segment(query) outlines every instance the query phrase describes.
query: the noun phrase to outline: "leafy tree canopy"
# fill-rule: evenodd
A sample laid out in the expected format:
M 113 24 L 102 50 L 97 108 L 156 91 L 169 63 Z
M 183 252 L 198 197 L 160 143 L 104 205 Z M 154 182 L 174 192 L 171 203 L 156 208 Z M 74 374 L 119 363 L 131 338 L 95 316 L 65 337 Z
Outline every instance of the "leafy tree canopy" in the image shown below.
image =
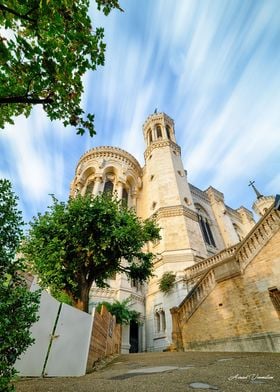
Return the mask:
M 122 301 L 117 300 L 111 303 L 104 301 L 98 304 L 99 305 L 95 309 L 100 313 L 102 305 L 104 305 L 110 313 L 116 317 L 116 322 L 120 324 L 129 324 L 131 320 L 137 322 L 135 323 L 140 323 L 139 317 L 140 313 L 136 311 L 129 308 L 129 305 L 131 301 L 131 300 L 130 296 L 128 298 Z
M 41 104 L 51 120 L 58 119 L 63 121 L 64 126 L 72 125 L 76 127 L 78 134 L 82 134 L 87 130 L 91 136 L 95 134 L 94 125 L 94 115 L 90 114 L 85 115 L 80 103 L 83 90 L 82 77 L 87 70 L 95 70 L 98 65 L 104 65 L 104 58 L 105 44 L 103 40 L 104 33 L 103 28 L 93 29 L 89 15 L 88 15 L 90 0 L 7 0 L 0 2 L 0 45 L 0 129 L 7 123 L 13 124 L 13 117 L 22 114 L 28 117 L 34 104 Z M 117 0 L 96 0 L 98 9 L 103 11 L 106 15 L 114 8 L 121 9 Z
M 94 281 L 98 287 L 104 287 L 106 280 L 116 272 L 123 272 L 133 279 L 137 279 L 141 282 L 145 281 L 152 273 L 152 266 L 153 254 L 142 250 L 146 242 L 160 238 L 159 229 L 152 220 L 141 221 L 136 215 L 134 211 L 123 207 L 122 204 L 104 193 L 93 198 L 89 195 L 70 199 L 67 203 L 59 202 L 53 197 L 53 203 L 45 214 L 39 214 L 31 223 L 31 227 L 28 235 L 25 239 L 22 251 L 31 264 L 33 271 L 39 276 L 42 287 L 50 287 L 54 292 L 64 290 L 72 299 L 77 307 L 88 312 L 89 291 Z
M 37 319 L 36 313 L 38 308 L 39 296 L 37 292 L 33 293 L 29 292 L 26 286 L 25 281 L 18 271 L 24 271 L 24 265 L 22 259 L 16 258 L 16 254 L 22 235 L 22 228 L 23 223 L 21 214 L 17 209 L 17 197 L 12 193 L 11 184 L 8 180 L 0 180 L 0 313 L 1 317 L 0 324 L 0 390 L 4 392 L 15 390 L 11 382 L 16 372 L 13 366 L 16 360 L 27 348 L 33 341 L 29 332 L 29 328 Z

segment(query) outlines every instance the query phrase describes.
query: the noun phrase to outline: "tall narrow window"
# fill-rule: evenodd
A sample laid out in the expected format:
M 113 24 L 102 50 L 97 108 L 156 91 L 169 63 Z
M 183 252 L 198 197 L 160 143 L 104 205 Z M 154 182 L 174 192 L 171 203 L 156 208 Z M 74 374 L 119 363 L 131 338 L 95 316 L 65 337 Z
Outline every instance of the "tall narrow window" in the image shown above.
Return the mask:
M 170 139 L 170 128 L 167 124 L 166 126 L 166 134 L 168 139 Z
M 239 241 L 242 241 L 242 236 L 240 228 L 234 223 L 233 222 L 233 226 L 238 237 Z
M 94 182 L 92 181 L 87 184 L 85 193 L 86 195 L 91 194 L 92 194 L 94 186 Z
M 200 227 L 203 237 L 204 240 L 208 245 L 216 247 L 215 241 L 211 229 L 206 211 L 199 206 L 196 206 L 196 207 L 198 214 L 198 219 Z
M 113 193 L 113 186 L 114 188 L 112 181 L 108 180 L 105 182 L 104 189 L 104 193 L 111 194 Z
M 123 187 L 122 194 L 122 204 L 127 207 L 128 203 L 128 193 L 126 189 L 124 188 Z
M 165 313 L 162 309 L 161 314 L 161 327 L 162 331 L 165 331 L 166 329 L 166 322 Z
M 155 328 L 156 332 L 160 332 L 160 315 L 157 311 L 155 314 Z
M 203 236 L 205 242 L 210 245 L 210 240 L 207 233 L 205 222 L 203 218 L 204 217 L 198 216 L 199 222 L 199 223 Z
M 151 144 L 152 142 L 152 132 L 150 128 L 148 131 L 147 137 L 148 135 L 148 144 Z
M 160 125 L 157 125 L 156 127 L 156 131 L 157 139 L 161 139 L 162 137 L 162 133 Z
M 271 300 L 275 308 L 278 313 L 279 317 L 280 315 L 280 289 L 279 291 L 277 287 L 273 287 L 268 289 Z
M 206 219 L 205 223 L 206 229 L 210 243 L 210 245 L 214 246 L 214 247 L 216 246 L 213 236 L 210 226 L 207 219 Z

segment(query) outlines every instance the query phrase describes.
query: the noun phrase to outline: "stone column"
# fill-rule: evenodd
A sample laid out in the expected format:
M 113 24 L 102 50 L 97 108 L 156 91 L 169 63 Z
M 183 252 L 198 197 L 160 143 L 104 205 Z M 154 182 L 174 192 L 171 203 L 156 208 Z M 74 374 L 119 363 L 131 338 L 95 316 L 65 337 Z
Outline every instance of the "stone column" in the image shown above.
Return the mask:
M 117 197 L 120 201 L 122 198 L 123 184 L 120 180 L 119 182 L 118 180 L 116 189 L 117 195 Z
M 130 337 L 130 325 L 122 325 L 122 337 L 121 350 L 121 354 L 127 354 L 129 353 L 130 345 L 129 341 Z
M 172 343 L 171 347 L 172 351 L 176 350 L 177 351 L 183 351 L 183 348 L 182 335 L 179 323 L 178 316 L 178 308 L 176 307 L 174 307 L 170 309 L 170 312 L 172 316 Z
M 99 176 L 95 178 L 94 188 L 93 191 L 93 195 L 97 195 L 102 192 L 102 178 L 103 177 Z
M 135 209 L 136 210 L 137 193 L 138 192 L 134 189 L 129 192 L 129 207 L 131 207 Z
M 156 133 L 156 126 L 153 126 L 152 129 L 152 137 L 153 141 L 156 141 L 157 140 Z

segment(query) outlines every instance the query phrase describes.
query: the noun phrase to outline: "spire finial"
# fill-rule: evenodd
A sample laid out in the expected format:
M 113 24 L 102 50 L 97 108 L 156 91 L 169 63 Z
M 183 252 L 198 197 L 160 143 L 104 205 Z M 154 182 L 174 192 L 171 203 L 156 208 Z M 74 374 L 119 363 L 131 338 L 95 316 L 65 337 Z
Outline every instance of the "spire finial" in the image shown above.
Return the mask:
M 264 196 L 257 190 L 257 189 L 254 184 L 256 182 L 254 181 L 250 181 L 248 185 L 248 186 L 252 186 L 252 187 L 255 192 L 257 196 L 257 200 L 258 199 L 262 197 Z

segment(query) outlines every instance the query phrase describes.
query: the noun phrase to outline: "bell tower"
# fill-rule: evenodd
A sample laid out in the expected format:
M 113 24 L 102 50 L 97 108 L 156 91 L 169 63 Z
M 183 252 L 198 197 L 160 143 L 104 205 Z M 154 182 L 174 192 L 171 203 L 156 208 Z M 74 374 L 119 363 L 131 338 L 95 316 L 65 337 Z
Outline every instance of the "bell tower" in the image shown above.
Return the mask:
M 164 320 L 155 332 L 155 336 L 148 336 L 147 348 L 160 349 L 171 343 L 168 339 L 171 335 L 171 317 L 168 310 L 182 301 L 187 293 L 183 278 L 185 269 L 208 254 L 202 236 L 193 200 L 187 178 L 187 173 L 184 169 L 181 157 L 181 150 L 176 141 L 174 122 L 167 114 L 155 112 L 147 118 L 143 126 L 144 139 L 146 144 L 145 157 L 145 165 L 143 169 L 143 188 L 140 215 L 144 218 L 154 217 L 161 230 L 161 241 L 150 245 L 150 251 L 157 254 L 157 258 L 154 264 L 154 276 L 148 285 L 146 299 L 147 324 L 150 331 L 154 329 L 154 317 L 159 314 Z M 158 286 L 160 280 L 165 272 L 171 272 L 176 274 L 176 283 L 171 295 L 164 297 Z
M 184 169 L 181 157 L 181 149 L 176 142 L 174 122 L 167 114 L 156 112 L 148 117 L 143 126 L 144 139 L 146 143 L 144 172 L 143 179 L 144 199 L 142 216 L 146 218 L 154 215 L 162 229 L 162 239 L 158 247 L 160 252 L 167 257 L 166 261 L 170 259 L 175 263 L 179 261 L 172 249 L 180 249 L 180 255 L 179 259 L 184 263 L 184 269 L 195 262 L 196 256 L 201 257 L 207 257 L 207 251 L 201 233 L 193 200 L 187 178 L 187 173 Z
M 144 124 L 143 128 L 145 141 L 146 142 L 146 146 L 150 146 L 152 143 L 157 142 L 161 140 L 169 140 L 176 143 L 175 135 L 174 130 L 174 121 L 168 116 L 164 113 L 158 113 L 155 111 L 154 115 L 150 115 Z

